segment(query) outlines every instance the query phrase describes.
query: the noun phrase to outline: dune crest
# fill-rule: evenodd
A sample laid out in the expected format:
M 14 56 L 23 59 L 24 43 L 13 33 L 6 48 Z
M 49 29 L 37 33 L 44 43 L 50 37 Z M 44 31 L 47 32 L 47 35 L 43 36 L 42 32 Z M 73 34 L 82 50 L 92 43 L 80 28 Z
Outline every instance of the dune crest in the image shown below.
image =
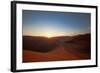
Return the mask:
M 83 35 L 72 36 L 70 37 L 66 36 L 66 37 L 64 36 L 51 38 L 49 39 L 42 37 L 28 37 L 30 36 L 26 37 L 24 35 L 23 42 L 23 62 L 42 62 L 53 61 L 57 61 L 72 60 L 79 60 L 90 59 L 91 57 L 91 52 L 90 41 L 91 43 L 90 39 L 90 37 L 91 39 L 90 34 L 85 34 Z

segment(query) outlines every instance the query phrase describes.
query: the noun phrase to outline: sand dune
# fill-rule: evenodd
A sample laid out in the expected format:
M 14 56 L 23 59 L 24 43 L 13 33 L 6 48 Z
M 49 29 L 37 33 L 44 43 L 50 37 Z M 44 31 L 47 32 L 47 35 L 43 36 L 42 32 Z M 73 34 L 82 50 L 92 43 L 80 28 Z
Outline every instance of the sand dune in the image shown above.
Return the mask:
M 65 36 L 67 37 L 63 36 L 65 37 L 55 37 L 51 39 L 49 39 L 41 37 L 42 38 L 38 37 L 37 38 L 35 37 L 31 37 L 31 40 L 28 36 L 26 40 L 26 37 L 24 37 L 24 41 L 23 56 L 23 62 L 36 62 L 51 61 L 56 61 L 71 60 L 78 60 L 89 59 L 91 58 L 90 53 L 91 53 L 90 50 L 91 52 L 90 43 L 90 34 L 86 34 L 82 35 L 79 35 L 71 37 Z M 31 48 L 30 46 L 31 43 Z M 33 45 L 34 44 L 36 45 Z M 45 50 L 47 51 L 44 51 Z

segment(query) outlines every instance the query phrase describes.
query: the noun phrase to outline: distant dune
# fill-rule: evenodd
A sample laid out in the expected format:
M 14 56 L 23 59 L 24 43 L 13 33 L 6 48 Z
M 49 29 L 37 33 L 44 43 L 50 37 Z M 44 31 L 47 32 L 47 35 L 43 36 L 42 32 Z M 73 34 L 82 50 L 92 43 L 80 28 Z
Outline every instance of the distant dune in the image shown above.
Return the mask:
M 23 49 L 34 51 L 39 52 L 47 52 L 51 51 L 55 48 L 57 47 L 57 43 L 56 45 L 55 40 L 53 40 L 43 37 L 27 36 L 23 36 Z
M 90 46 L 91 40 L 90 42 L 91 37 L 90 36 L 92 35 L 88 34 L 82 34 L 84 35 L 68 36 L 53 37 L 51 38 L 42 37 L 28 36 L 23 36 L 23 62 L 34 62 L 49 61 L 55 61 L 70 60 L 77 60 L 90 59 L 91 57 L 91 44 Z

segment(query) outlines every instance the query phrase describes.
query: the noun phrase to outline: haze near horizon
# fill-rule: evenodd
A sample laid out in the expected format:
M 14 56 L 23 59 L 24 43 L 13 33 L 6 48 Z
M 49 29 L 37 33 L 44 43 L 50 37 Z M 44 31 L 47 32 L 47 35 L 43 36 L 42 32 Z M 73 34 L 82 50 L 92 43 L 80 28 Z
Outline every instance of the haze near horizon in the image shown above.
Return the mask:
M 91 16 L 90 13 L 84 13 L 68 12 L 61 12 L 47 11 L 43 11 L 27 10 L 23 10 L 22 20 L 23 32 L 23 36 L 41 36 L 48 37 L 63 36 L 71 36 L 79 34 L 90 33 L 90 23 L 91 25 L 90 20 Z

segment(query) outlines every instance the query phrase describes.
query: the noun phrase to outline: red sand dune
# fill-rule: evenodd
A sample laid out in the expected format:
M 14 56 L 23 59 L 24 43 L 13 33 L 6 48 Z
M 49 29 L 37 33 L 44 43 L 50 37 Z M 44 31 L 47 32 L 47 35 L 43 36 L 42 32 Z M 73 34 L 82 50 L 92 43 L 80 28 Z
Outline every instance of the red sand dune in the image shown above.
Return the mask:
M 51 50 L 45 51 L 46 52 L 42 51 L 35 51 L 37 50 L 33 48 L 28 50 L 29 49 L 23 49 L 23 62 L 36 62 L 51 61 L 56 61 L 71 60 L 79 60 L 88 59 L 92 58 L 90 56 L 91 51 L 90 53 L 90 34 L 85 34 L 87 35 L 80 35 L 72 37 L 71 36 L 71 40 L 69 37 L 66 41 L 64 36 L 64 41 L 62 41 L 63 37 L 61 38 L 60 39 L 55 37 L 54 39 L 53 37 L 53 42 L 53 43 L 57 43 L 56 48 L 53 44 L 49 43 L 49 44 L 51 44 L 46 47 L 45 48 L 44 50 L 47 48 L 47 49 L 51 49 L 47 47 L 54 46 L 53 48 L 51 47 L 53 49 Z M 43 47 L 39 48 L 41 47 L 34 46 L 37 48 L 41 50 L 43 50 Z M 55 41 L 54 41 L 55 39 L 57 40 Z

